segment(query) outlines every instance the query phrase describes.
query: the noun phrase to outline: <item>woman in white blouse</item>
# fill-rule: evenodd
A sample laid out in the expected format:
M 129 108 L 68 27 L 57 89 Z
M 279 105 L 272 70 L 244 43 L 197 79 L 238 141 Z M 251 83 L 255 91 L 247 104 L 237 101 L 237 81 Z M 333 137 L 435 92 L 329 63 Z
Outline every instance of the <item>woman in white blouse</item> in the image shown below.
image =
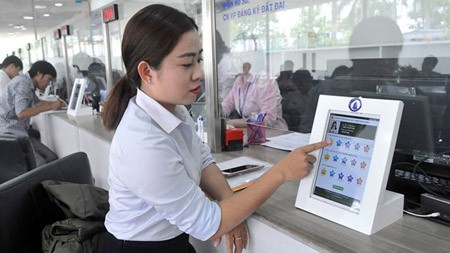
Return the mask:
M 208 150 L 196 135 L 191 117 L 184 106 L 193 102 L 200 90 L 200 80 L 205 77 L 200 65 L 202 54 L 201 41 L 194 20 L 175 9 L 162 5 L 149 5 L 133 16 L 126 26 L 122 42 L 122 54 L 127 73 L 115 86 L 109 95 L 104 109 L 103 120 L 105 127 L 115 131 L 110 151 L 109 168 L 109 195 L 110 209 L 106 217 L 105 223 L 108 233 L 104 240 L 101 252 L 178 252 L 196 252 L 188 240 L 189 235 L 201 240 L 212 240 L 217 245 L 224 234 L 228 250 L 239 253 L 247 246 L 248 236 L 244 221 L 253 212 L 284 182 L 298 179 L 307 175 L 316 159 L 307 153 L 328 144 L 323 142 L 295 150 L 274 166 L 252 186 L 234 195 Z M 205 192 L 215 199 L 209 199 Z

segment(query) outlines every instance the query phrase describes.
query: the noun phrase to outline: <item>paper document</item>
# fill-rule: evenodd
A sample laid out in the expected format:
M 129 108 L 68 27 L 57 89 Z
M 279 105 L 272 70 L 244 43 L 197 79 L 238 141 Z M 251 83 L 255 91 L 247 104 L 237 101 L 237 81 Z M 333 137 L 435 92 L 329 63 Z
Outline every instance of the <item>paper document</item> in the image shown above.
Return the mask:
M 223 162 L 217 164 L 220 170 L 223 170 L 242 165 L 250 164 L 261 165 L 265 165 L 262 168 L 254 171 L 244 173 L 234 176 L 226 178 L 230 186 L 234 191 L 238 191 L 243 189 L 249 186 L 254 181 L 267 171 L 273 165 L 267 162 L 256 159 L 251 157 L 244 156 L 237 158 L 233 159 Z
M 282 150 L 291 151 L 296 148 L 304 146 L 308 144 L 309 144 L 310 135 L 309 133 L 307 134 L 294 132 L 288 134 L 276 136 L 277 137 L 269 137 L 265 143 L 261 144 L 262 145 L 273 148 Z

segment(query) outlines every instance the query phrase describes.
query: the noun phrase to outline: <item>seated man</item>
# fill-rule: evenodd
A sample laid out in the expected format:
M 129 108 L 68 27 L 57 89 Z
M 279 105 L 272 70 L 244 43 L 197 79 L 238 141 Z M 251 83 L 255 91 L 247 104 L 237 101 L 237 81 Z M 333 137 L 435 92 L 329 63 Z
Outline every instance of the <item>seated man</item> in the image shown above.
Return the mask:
M 54 67 L 49 63 L 45 61 L 38 61 L 33 64 L 28 72 L 17 76 L 10 81 L 5 92 L 0 95 L 0 133 L 7 133 L 28 137 L 28 129 L 31 117 L 45 111 L 61 108 L 64 104 L 61 100 L 53 101 L 40 101 L 35 93 L 35 89 L 39 89 L 42 93 L 47 86 L 57 75 Z M 57 156 L 47 147 L 41 143 L 35 138 L 31 137 L 31 141 L 36 153 L 37 167 L 43 164 L 57 159 Z
M 421 69 L 420 74 L 422 77 L 431 78 L 441 77 L 442 75 L 441 73 L 434 71 L 435 68 L 438 63 L 438 58 L 433 56 L 428 56 L 423 59 L 423 60 Z
M 23 64 L 21 60 L 17 57 L 13 55 L 5 58 L 0 68 L 0 95 L 5 91 L 10 80 L 19 74 L 19 73 L 23 68 Z
M 313 89 L 314 80 L 309 71 L 305 69 L 299 69 L 293 73 L 289 81 L 285 86 L 284 92 L 281 93 L 283 98 L 281 103 L 282 105 L 282 115 L 288 125 L 289 131 L 298 131 L 299 126 L 302 118 L 304 114 L 306 106 L 312 93 Z
M 399 56 L 402 50 L 403 36 L 399 27 L 395 21 L 389 18 L 380 16 L 375 16 L 365 19 L 356 25 L 350 38 L 348 51 L 352 66 L 337 77 L 321 81 L 312 89 L 310 98 L 305 106 L 305 111 L 300 123 L 299 132 L 307 133 L 311 132 L 318 101 L 320 95 L 355 96 L 353 92 L 377 92 L 377 85 L 388 86 L 398 86 L 396 72 L 398 66 Z M 380 57 L 368 57 L 367 54 L 371 49 L 366 49 L 367 45 L 377 45 L 381 48 L 385 49 Z

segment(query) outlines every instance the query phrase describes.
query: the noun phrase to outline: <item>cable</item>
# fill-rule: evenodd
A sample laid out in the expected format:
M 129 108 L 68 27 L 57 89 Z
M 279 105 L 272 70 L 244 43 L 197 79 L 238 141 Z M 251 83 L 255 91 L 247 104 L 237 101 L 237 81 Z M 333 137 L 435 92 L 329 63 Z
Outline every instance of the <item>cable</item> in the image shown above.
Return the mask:
M 448 198 L 449 196 L 445 190 L 434 182 L 432 177 L 429 176 L 419 165 L 425 162 L 429 158 L 425 158 L 420 160 L 414 165 L 413 170 L 413 174 L 416 179 L 417 183 L 424 189 L 430 193 L 439 196 L 443 196 Z M 421 172 L 424 177 L 430 182 L 430 184 L 434 186 L 441 194 L 438 193 L 432 190 L 420 182 L 419 178 L 419 174 L 417 172 L 417 168 Z M 434 158 L 438 157 L 444 154 L 450 153 L 450 149 L 445 151 L 441 152 L 434 155 Z
M 394 167 L 400 165 L 408 165 L 412 167 L 416 166 L 415 165 L 415 163 L 407 162 L 394 162 L 396 163 L 392 163 L 391 167 Z
M 444 191 L 437 185 L 435 183 L 432 179 L 419 165 L 425 161 L 426 160 L 421 160 L 415 163 L 407 162 L 401 162 L 393 163 L 390 168 L 400 165 L 406 165 L 412 167 L 412 173 L 414 177 L 416 182 L 421 188 L 425 190 L 429 193 L 439 196 L 441 196 L 441 194 L 439 194 L 426 186 L 426 185 L 421 182 L 419 178 L 420 174 L 416 172 L 418 171 L 416 170 L 420 170 L 425 179 L 427 179 L 430 183 L 432 185 L 441 192 L 445 196 L 447 196 L 446 192 Z
M 448 197 L 447 193 L 439 186 L 435 183 L 431 177 L 418 165 L 424 161 L 419 161 L 413 168 L 413 174 L 416 181 L 423 189 L 430 193 L 434 195 L 440 196 L 444 196 Z M 424 184 L 427 180 L 432 186 L 440 192 L 443 194 L 440 194 L 431 189 Z M 419 170 L 424 178 L 424 183 L 421 182 L 419 178 L 421 174 L 417 173 L 417 170 Z
M 423 218 L 438 217 L 441 215 L 439 212 L 435 212 L 430 214 L 418 214 L 405 210 L 402 211 L 410 215 Z

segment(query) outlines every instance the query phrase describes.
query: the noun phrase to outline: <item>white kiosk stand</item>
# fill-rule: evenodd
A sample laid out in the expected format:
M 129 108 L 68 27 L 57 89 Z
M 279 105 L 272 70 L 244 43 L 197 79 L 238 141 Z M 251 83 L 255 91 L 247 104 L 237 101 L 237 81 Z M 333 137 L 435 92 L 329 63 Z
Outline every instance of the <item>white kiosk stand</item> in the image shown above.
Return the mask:
M 311 144 L 325 139 L 333 141 L 331 145 L 313 153 L 318 158 L 310 175 L 301 180 L 300 183 L 295 206 L 299 208 L 337 223 L 368 235 L 373 234 L 403 217 L 403 195 L 386 190 L 386 186 L 398 132 L 403 106 L 402 101 L 376 99 L 330 96 L 320 95 L 310 139 Z
M 83 104 L 82 103 L 83 98 L 87 83 L 87 80 L 84 78 L 76 78 L 73 87 L 67 110 L 67 114 L 74 117 L 78 116 L 87 115 L 91 115 L 92 113 L 92 108 Z

